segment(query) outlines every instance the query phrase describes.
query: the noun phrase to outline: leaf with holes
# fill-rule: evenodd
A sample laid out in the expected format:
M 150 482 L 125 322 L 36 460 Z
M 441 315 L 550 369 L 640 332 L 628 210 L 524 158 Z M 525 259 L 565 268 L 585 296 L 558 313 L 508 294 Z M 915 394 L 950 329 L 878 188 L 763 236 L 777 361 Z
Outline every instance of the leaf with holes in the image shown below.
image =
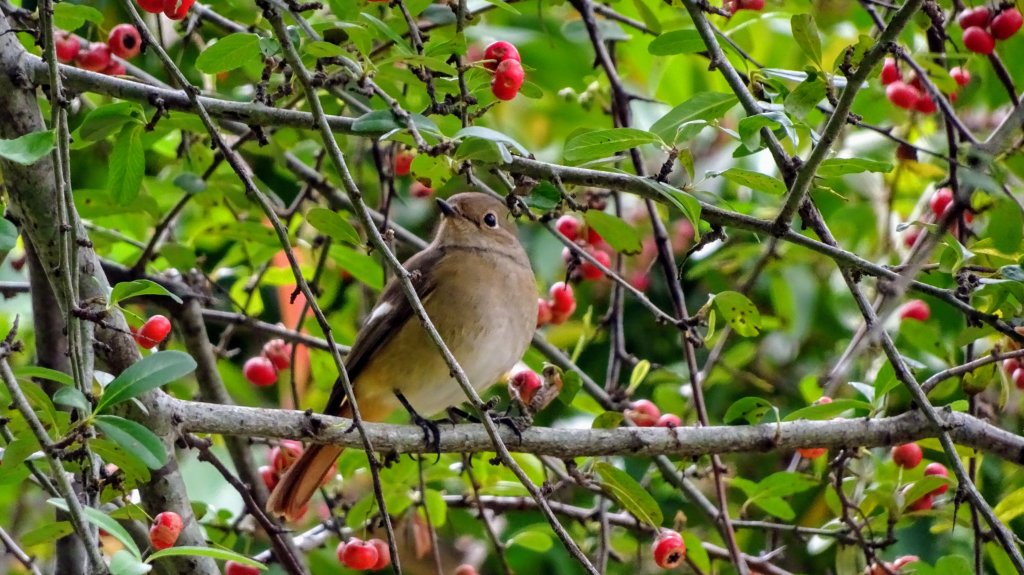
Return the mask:
M 741 293 L 733 291 L 724 291 L 713 296 L 716 309 L 726 320 L 735 332 L 744 337 L 755 337 L 761 328 L 761 320 L 760 313 L 751 301 Z

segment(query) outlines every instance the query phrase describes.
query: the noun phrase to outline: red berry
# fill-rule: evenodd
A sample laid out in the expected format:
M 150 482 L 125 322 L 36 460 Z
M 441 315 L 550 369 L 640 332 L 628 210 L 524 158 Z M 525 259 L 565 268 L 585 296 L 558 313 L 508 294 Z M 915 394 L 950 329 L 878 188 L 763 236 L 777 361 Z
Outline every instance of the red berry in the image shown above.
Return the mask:
M 631 403 L 630 407 L 624 410 L 624 416 L 631 421 L 638 427 L 650 427 L 656 425 L 661 415 L 659 408 L 652 402 L 645 399 L 641 399 Z
M 944 187 L 937 190 L 932 196 L 929 202 L 930 209 L 936 218 L 941 217 L 953 201 L 953 194 L 949 187 Z
M 1007 8 L 993 18 L 990 26 L 991 34 L 996 40 L 1004 40 L 1010 38 L 1019 31 L 1024 23 L 1024 17 L 1017 8 Z
M 941 463 L 934 462 L 927 465 L 924 471 L 924 476 L 939 476 L 947 478 L 949 475 L 947 469 Z M 949 487 L 947 484 L 943 484 L 930 493 L 930 495 L 939 495 L 948 491 Z
M 540 376 L 532 370 L 528 369 L 524 369 L 513 374 L 509 381 L 509 388 L 510 394 L 517 396 L 525 404 L 529 404 L 532 400 L 536 393 L 542 386 L 542 382 Z
M 579 231 L 581 226 L 579 220 L 575 217 L 571 215 L 562 215 L 556 222 L 556 229 L 563 235 L 571 241 L 576 241 L 578 237 Z
M 587 242 L 593 246 L 597 246 L 605 243 L 603 239 L 597 231 L 592 227 L 587 227 Z
M 182 519 L 177 513 L 168 511 L 159 514 L 154 518 L 154 522 L 149 532 L 151 545 L 156 549 L 161 550 L 174 546 L 184 525 Z
M 895 106 L 906 109 L 913 109 L 921 95 L 920 91 L 905 82 L 899 81 L 895 81 L 887 86 L 886 91 L 886 97 Z
M 958 24 L 965 30 L 971 27 L 978 27 L 983 28 L 988 25 L 991 17 L 990 12 L 986 7 L 982 6 L 972 9 L 967 9 L 961 12 L 958 18 Z
M 171 322 L 164 315 L 156 315 L 149 318 L 139 329 L 134 336 L 139 346 L 145 349 L 151 349 L 166 339 L 171 330 Z
M 927 114 L 934 113 L 937 109 L 936 104 L 928 94 L 922 93 L 920 97 L 915 104 L 914 109 L 919 112 Z
M 911 300 L 902 306 L 899 313 L 901 320 L 913 319 L 919 321 L 927 321 L 930 316 L 930 309 L 927 303 L 921 300 Z
M 137 0 L 137 2 L 142 9 L 148 13 L 159 14 L 163 12 L 165 4 L 165 0 Z
M 167 0 L 164 11 L 164 15 L 173 20 L 181 20 L 186 16 L 190 7 L 191 7 L 195 0 Z
M 484 65 L 487 69 L 495 71 L 501 62 L 508 60 L 513 60 L 517 62 L 521 62 L 521 58 L 515 46 L 508 42 L 502 41 L 496 41 L 487 46 L 484 52 L 484 57 L 486 61 Z
M 273 470 L 280 474 L 287 470 L 292 464 L 302 456 L 304 449 L 300 442 L 293 440 L 282 440 L 279 445 L 272 448 L 269 454 L 269 460 Z
M 258 471 L 268 491 L 272 491 L 277 485 L 280 479 L 279 475 L 271 466 L 260 466 Z
M 821 457 L 827 453 L 827 448 L 800 448 L 796 450 L 800 456 L 807 459 L 815 459 Z
M 581 263 L 579 270 L 584 280 L 597 280 L 604 277 L 604 273 L 600 268 L 586 260 Z M 586 249 L 596 260 L 606 268 L 610 267 L 611 263 L 611 256 L 606 252 L 597 250 L 592 247 Z
M 991 54 L 994 49 L 995 42 L 992 36 L 985 30 L 979 27 L 970 27 L 965 29 L 962 35 L 962 40 L 966 49 L 972 52 L 983 54 Z
M 969 71 L 962 67 L 957 66 L 950 70 L 950 75 L 959 86 L 963 86 L 967 85 L 970 81 L 971 77 Z
M 261 575 L 261 571 L 257 567 L 241 564 L 234 561 L 226 561 L 225 566 L 224 575 Z
M 656 421 L 655 426 L 659 427 L 663 427 L 674 428 L 682 425 L 681 418 L 674 414 L 669 414 L 667 413 L 660 416 Z
M 378 552 L 376 547 L 372 544 L 353 537 L 346 542 L 343 547 L 339 545 L 339 551 L 341 562 L 348 567 L 355 570 L 366 570 L 371 568 L 378 562 Z
M 664 569 L 672 569 L 682 564 L 685 558 L 686 552 L 686 546 L 681 536 L 678 532 L 666 530 L 661 533 L 654 543 L 652 551 L 655 563 L 660 567 Z
M 267 342 L 262 349 L 262 355 L 266 358 L 270 360 L 274 367 L 278 370 L 288 369 L 291 364 L 292 345 L 281 339 L 274 339 Z
M 912 469 L 919 465 L 923 457 L 922 449 L 915 443 L 906 443 L 908 444 L 897 445 L 891 449 L 891 455 L 894 462 L 899 466 L 906 469 Z
M 909 249 L 913 247 L 916 243 L 921 234 L 921 228 L 914 227 L 909 229 L 905 232 L 904 239 L 904 246 Z
M 434 189 L 416 180 L 410 186 L 409 191 L 411 196 L 418 198 L 427 198 L 434 194 Z
M 81 51 L 77 54 L 76 62 L 79 67 L 85 70 L 96 72 L 100 72 L 106 68 L 110 62 L 110 50 L 106 44 L 97 42 L 89 44 L 88 48 Z
M 883 65 L 881 73 L 881 81 L 883 85 L 888 85 L 900 80 L 901 76 L 894 58 L 886 58 Z
M 538 328 L 552 322 L 553 314 L 551 306 L 548 301 L 542 298 L 538 298 L 537 326 Z
M 549 294 L 552 299 L 551 304 L 552 311 L 556 316 L 561 315 L 571 315 L 576 307 L 576 303 L 572 287 L 564 282 L 557 282 L 550 287 Z
M 107 43 L 111 52 L 115 55 L 125 59 L 129 59 L 139 54 L 141 47 L 141 37 L 136 27 L 130 24 L 121 24 L 114 27 L 109 33 Z
M 479 575 L 477 569 L 471 565 L 467 564 L 463 564 L 458 566 L 453 573 L 453 575 Z
M 633 287 L 642 292 L 647 290 L 650 285 L 650 276 L 646 273 L 639 271 L 630 276 L 629 282 Z
M 740 10 L 746 10 L 759 11 L 763 9 L 765 4 L 764 0 L 736 0 L 735 5 L 731 8 L 733 13 Z
M 414 156 L 411 152 L 401 152 L 396 155 L 394 163 L 394 172 L 396 176 L 404 176 L 409 175 Z
M 516 96 L 524 81 L 525 77 L 525 73 L 519 61 L 511 58 L 500 63 L 496 69 L 491 84 L 491 90 L 495 97 L 501 100 L 511 100 Z
M 111 60 L 109 65 L 100 72 L 110 76 L 120 76 L 126 74 L 126 69 L 119 61 Z
M 248 359 L 243 366 L 243 373 L 246 379 L 255 386 L 269 386 L 273 384 L 277 381 L 277 371 L 272 361 L 262 356 L 257 356 Z
M 933 494 L 927 494 L 909 505 L 908 510 L 913 511 L 924 511 L 932 509 L 933 505 Z
M 1014 358 L 1010 358 L 1003 361 L 1002 366 L 1004 371 L 1009 375 L 1019 368 L 1020 366 L 1018 359 Z
M 1010 375 L 1015 385 L 1019 389 L 1024 390 L 1024 368 L 1018 368 Z
M 67 32 L 61 32 L 56 35 L 54 39 L 56 55 L 58 61 L 64 63 L 69 63 L 74 61 L 79 52 L 81 47 L 81 43 L 77 36 Z
M 383 569 L 391 564 L 391 560 L 390 549 L 387 542 L 375 537 L 368 542 L 376 548 L 378 556 L 377 561 L 371 568 L 371 570 L 375 571 Z

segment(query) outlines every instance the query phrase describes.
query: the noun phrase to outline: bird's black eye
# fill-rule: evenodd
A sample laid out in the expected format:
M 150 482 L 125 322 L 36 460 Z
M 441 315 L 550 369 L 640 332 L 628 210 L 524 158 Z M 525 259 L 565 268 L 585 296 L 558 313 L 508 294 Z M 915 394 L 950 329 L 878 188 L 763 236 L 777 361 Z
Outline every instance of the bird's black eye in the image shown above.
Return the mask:
M 483 218 L 483 223 L 491 228 L 497 228 L 498 224 L 497 216 L 492 212 L 487 212 Z

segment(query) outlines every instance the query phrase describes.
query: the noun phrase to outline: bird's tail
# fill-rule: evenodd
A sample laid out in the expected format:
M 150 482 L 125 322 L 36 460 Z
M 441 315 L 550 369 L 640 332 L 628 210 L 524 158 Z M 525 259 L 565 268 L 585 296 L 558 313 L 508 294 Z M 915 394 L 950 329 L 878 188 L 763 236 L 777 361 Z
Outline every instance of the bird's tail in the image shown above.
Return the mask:
M 273 515 L 285 517 L 289 521 L 296 521 L 305 513 L 308 503 L 343 450 L 342 447 L 331 445 L 310 445 L 303 454 L 285 473 L 269 497 L 266 510 Z

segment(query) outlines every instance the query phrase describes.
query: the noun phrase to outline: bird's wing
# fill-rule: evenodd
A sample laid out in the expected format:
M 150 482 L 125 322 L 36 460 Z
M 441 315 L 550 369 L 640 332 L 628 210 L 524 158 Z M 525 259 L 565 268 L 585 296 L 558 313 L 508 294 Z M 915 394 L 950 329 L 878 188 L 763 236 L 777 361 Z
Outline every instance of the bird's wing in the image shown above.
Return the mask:
M 357 334 L 354 344 L 345 360 L 345 367 L 351 382 L 355 382 L 359 374 L 380 348 L 410 320 L 414 318 L 413 310 L 397 278 L 392 278 L 385 287 L 367 321 Z M 403 264 L 410 273 L 412 282 L 416 292 L 421 301 L 433 292 L 437 284 L 437 279 L 433 271 L 443 254 L 443 250 L 435 248 L 419 252 Z M 329 414 L 338 414 L 347 400 L 343 387 L 339 381 L 334 386 L 324 411 Z

